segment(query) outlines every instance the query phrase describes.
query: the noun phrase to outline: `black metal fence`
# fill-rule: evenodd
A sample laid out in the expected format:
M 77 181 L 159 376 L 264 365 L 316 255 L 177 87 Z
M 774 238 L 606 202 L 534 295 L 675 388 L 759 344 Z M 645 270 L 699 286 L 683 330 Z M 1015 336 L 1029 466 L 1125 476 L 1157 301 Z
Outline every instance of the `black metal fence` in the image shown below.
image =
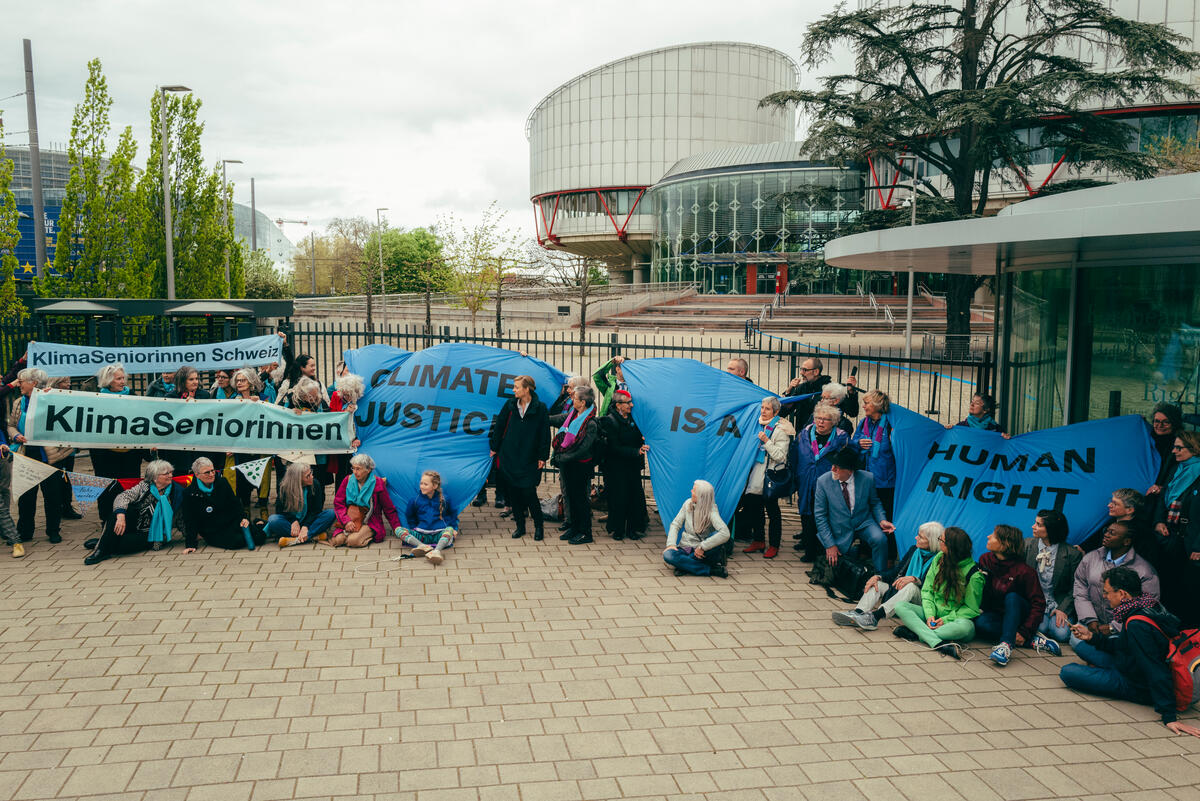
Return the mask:
M 360 323 L 283 323 L 295 354 L 314 355 L 318 364 L 318 378 L 332 383 L 335 366 L 345 351 L 378 342 L 413 351 L 445 342 L 478 343 L 524 352 L 572 374 L 589 374 L 617 354 L 630 358 L 674 357 L 694 359 L 722 369 L 735 357 L 747 360 L 750 378 L 761 387 L 781 393 L 798 374 L 801 363 L 808 358 L 820 358 L 826 373 L 841 381 L 854 374 L 861 389 L 882 389 L 895 402 L 948 424 L 962 419 L 974 391 L 992 391 L 992 353 L 984 351 L 959 360 L 925 352 L 906 359 L 898 348 L 803 343 L 755 331 L 745 337 L 732 333 L 726 336 L 693 333 L 661 334 L 627 332 L 590 334 L 580 342 L 578 332 L 525 332 L 510 330 L 499 336 L 488 330 L 441 326 L 427 333 L 421 325 L 390 326 L 370 332 Z M 211 342 L 273 331 L 273 327 L 224 324 L 203 319 L 185 324 L 156 318 L 139 322 L 123 321 L 114 327 L 67 318 L 64 322 L 39 321 L 35 324 L 0 323 L 0 356 L 5 367 L 22 353 L 32 339 L 82 345 L 144 346 Z M 131 376 L 136 392 L 153 380 L 152 376 Z M 687 392 L 685 388 L 665 388 L 669 391 Z

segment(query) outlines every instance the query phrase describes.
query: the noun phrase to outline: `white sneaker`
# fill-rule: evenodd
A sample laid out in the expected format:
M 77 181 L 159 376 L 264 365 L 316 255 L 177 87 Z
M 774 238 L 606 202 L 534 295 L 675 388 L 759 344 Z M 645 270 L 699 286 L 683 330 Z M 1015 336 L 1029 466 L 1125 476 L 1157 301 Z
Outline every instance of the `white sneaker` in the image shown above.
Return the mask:
M 867 631 L 872 631 L 877 628 L 878 622 L 873 613 L 867 612 L 858 612 L 853 615 L 855 624 L 861 629 Z
M 856 626 L 856 617 L 858 610 L 852 612 L 846 612 L 836 611 L 832 613 L 832 621 L 839 626 Z

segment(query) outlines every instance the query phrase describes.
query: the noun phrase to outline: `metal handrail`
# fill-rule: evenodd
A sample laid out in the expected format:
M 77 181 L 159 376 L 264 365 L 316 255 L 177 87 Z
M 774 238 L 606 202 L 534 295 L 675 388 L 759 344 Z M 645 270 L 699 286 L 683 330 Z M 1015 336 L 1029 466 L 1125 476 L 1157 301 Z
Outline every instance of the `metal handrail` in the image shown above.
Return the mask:
M 896 321 L 890 307 L 885 304 L 883 307 L 885 318 L 890 325 L 893 332 L 894 332 Z
M 873 292 L 873 291 L 868 294 L 869 304 L 872 308 L 875 314 L 875 317 L 878 318 L 879 314 L 879 305 Z

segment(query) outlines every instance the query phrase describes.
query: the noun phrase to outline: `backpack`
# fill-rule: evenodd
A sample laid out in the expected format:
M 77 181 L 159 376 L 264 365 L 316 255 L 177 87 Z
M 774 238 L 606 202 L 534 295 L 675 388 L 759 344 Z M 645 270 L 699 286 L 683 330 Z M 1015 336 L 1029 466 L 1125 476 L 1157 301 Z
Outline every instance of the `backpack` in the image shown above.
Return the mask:
M 1168 637 L 1166 660 L 1173 684 L 1177 711 L 1183 711 L 1194 702 L 1196 688 L 1194 674 L 1200 666 L 1200 629 L 1185 629 L 1173 638 Z M 1129 622 L 1137 620 L 1148 624 L 1166 636 L 1160 626 L 1151 618 L 1145 615 L 1131 615 L 1126 621 L 1126 629 Z

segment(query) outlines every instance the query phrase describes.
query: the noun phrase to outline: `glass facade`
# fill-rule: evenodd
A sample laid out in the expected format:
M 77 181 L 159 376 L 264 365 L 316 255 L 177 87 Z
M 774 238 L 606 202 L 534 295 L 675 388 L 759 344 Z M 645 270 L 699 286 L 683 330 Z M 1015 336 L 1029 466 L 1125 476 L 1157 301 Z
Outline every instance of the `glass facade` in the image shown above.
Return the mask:
M 1015 433 L 1110 416 L 1110 410 L 1149 416 L 1155 403 L 1167 401 L 1181 405 L 1186 415 L 1200 412 L 1200 257 L 1189 262 L 1140 266 L 1063 268 L 1014 273 L 1005 277 L 1002 307 L 1008 319 L 1008 378 L 1005 402 L 1009 430 Z
M 649 193 L 649 205 L 656 220 L 650 273 L 654 282 L 697 281 L 705 293 L 740 294 L 750 291 L 774 292 L 777 265 L 819 257 L 826 241 L 839 235 L 840 228 L 861 213 L 864 194 L 864 177 L 860 171 L 819 165 L 798 164 L 790 166 L 730 171 L 679 178 L 654 187 Z

